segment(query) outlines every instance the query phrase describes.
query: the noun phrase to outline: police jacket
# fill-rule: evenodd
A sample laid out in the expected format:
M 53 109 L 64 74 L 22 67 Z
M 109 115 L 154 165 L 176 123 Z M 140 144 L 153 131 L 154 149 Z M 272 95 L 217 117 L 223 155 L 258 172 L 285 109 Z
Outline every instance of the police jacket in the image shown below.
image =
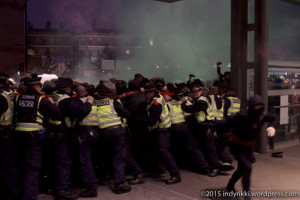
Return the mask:
M 15 96 L 13 92 L 7 88 L 9 87 L 7 86 L 5 86 L 0 88 L 0 126 L 3 126 L 12 125 L 13 121 L 13 116 L 14 112 L 13 101 Z
M 238 97 L 233 96 L 229 96 L 224 98 L 224 118 L 226 119 L 231 116 L 235 114 L 240 111 L 241 102 L 240 101 L 238 98 Z
M 167 103 L 170 113 L 170 117 L 172 125 L 173 124 L 177 124 L 185 122 L 185 116 L 180 104 L 175 100 L 170 100 L 172 101 L 168 101 Z
M 210 112 L 210 106 L 209 99 L 203 96 L 200 96 L 200 97 L 194 100 L 193 99 L 192 105 L 187 104 L 186 101 L 181 104 L 182 110 L 185 112 L 189 113 L 193 113 L 196 118 L 197 123 L 211 123 L 210 115 L 209 110 Z
M 99 127 L 101 129 L 103 129 L 115 126 L 120 125 L 122 124 L 121 117 L 123 117 L 125 118 L 130 116 L 130 113 L 126 110 L 124 109 L 120 103 L 115 100 L 108 98 L 102 98 L 104 99 L 97 100 L 98 109 Z
M 16 98 L 15 108 L 16 116 L 16 131 L 38 131 L 42 130 L 45 124 L 43 124 L 49 120 L 47 119 L 58 120 L 62 120 L 63 118 L 62 114 L 57 107 L 47 99 L 40 96 L 42 95 L 34 90 L 28 90 L 25 94 L 21 95 Z
M 52 94 L 49 96 L 53 99 L 54 103 L 62 113 L 64 115 L 63 119 L 67 118 L 66 117 L 65 114 L 67 111 L 68 101 L 70 97 L 68 94 L 61 92 L 60 92 L 57 91 Z M 51 127 L 54 128 L 52 127 L 56 126 L 56 129 L 66 129 L 65 120 L 52 120 L 50 119 L 48 124 L 55 125 Z
M 72 98 L 68 99 L 66 107 L 66 114 L 65 112 L 66 117 L 70 119 L 70 124 L 66 121 L 68 129 L 69 128 L 74 128 L 74 126 L 78 124 L 78 122 L 83 120 L 92 110 L 92 105 L 90 102 L 76 98 Z
M 150 103 L 148 104 L 147 109 L 148 116 L 146 120 L 148 127 L 150 130 L 159 128 L 160 129 L 166 129 L 170 127 L 171 125 L 171 121 L 168 108 L 164 100 L 163 96 L 159 94 L 155 94 Z

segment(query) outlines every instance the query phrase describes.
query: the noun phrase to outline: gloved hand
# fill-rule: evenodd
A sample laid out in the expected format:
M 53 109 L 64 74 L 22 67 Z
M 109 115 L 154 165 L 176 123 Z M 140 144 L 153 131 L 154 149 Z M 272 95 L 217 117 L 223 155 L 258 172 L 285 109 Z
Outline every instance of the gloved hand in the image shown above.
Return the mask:
M 269 137 L 274 137 L 276 132 L 275 128 L 271 127 L 269 127 L 268 126 L 267 131 Z
M 91 103 L 92 104 L 94 100 L 95 99 L 91 96 L 87 96 L 87 101 Z

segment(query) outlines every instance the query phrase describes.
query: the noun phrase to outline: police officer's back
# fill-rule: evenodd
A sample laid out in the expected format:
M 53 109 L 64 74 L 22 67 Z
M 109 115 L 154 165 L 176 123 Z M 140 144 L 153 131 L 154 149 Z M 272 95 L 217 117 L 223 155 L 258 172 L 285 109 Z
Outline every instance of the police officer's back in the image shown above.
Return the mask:
M 26 199 L 38 199 L 38 183 L 39 171 L 41 167 L 42 152 L 41 147 L 41 137 L 43 133 L 44 123 L 49 118 L 55 120 L 60 120 L 62 116 L 61 112 L 47 99 L 42 97 L 40 93 L 42 84 L 40 82 L 41 78 L 35 77 L 26 80 L 27 90 L 24 94 L 18 96 L 15 107 L 16 111 L 16 129 L 15 127 L 16 135 L 16 140 L 18 144 L 18 152 L 20 156 L 26 160 L 21 163 L 25 169 L 23 175 L 24 179 L 23 198 Z

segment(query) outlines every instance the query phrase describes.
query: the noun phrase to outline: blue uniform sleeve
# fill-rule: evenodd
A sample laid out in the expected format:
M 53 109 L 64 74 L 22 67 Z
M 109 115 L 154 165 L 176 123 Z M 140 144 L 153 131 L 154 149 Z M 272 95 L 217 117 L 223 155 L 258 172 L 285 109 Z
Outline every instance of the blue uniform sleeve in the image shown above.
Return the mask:
M 67 106 L 67 113 L 66 115 L 74 119 L 75 118 L 79 119 L 83 119 L 85 117 L 91 112 L 92 108 L 92 104 L 88 102 L 83 103 L 81 100 L 73 98 L 74 99 L 70 99 Z
M 114 101 L 114 108 L 116 112 L 117 112 L 120 117 L 125 118 L 130 118 L 131 116 L 130 112 L 123 107 L 118 101 Z
M 196 113 L 202 111 L 206 111 L 208 107 L 208 105 L 205 101 L 201 100 L 197 100 L 191 105 L 186 105 L 186 102 L 183 102 L 181 105 L 183 111 L 187 113 Z
M 63 120 L 63 116 L 62 114 L 55 104 L 52 104 L 48 99 L 44 98 L 42 98 L 40 104 L 39 108 L 39 112 L 45 117 L 49 118 L 53 120 Z
M 146 121 L 149 126 L 154 126 L 159 120 L 160 116 L 162 112 L 162 105 L 158 104 L 160 105 L 155 105 L 153 104 L 150 108 L 149 110 L 150 114 L 147 118 Z

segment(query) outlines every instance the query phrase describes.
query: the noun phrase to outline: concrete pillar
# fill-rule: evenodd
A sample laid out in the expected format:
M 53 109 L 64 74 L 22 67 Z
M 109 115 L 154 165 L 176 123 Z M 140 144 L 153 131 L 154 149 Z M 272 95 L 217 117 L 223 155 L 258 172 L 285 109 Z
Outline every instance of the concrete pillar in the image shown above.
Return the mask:
M 255 43 L 254 58 L 255 62 L 254 75 L 255 84 L 254 85 L 254 93 L 260 95 L 264 101 L 265 107 L 267 110 L 268 106 L 268 93 L 267 95 L 268 87 L 268 51 L 269 29 L 269 0 L 255 0 Z M 267 142 L 266 129 L 265 131 L 266 126 L 264 126 L 259 135 L 257 146 L 256 150 L 260 153 L 267 153 Z

